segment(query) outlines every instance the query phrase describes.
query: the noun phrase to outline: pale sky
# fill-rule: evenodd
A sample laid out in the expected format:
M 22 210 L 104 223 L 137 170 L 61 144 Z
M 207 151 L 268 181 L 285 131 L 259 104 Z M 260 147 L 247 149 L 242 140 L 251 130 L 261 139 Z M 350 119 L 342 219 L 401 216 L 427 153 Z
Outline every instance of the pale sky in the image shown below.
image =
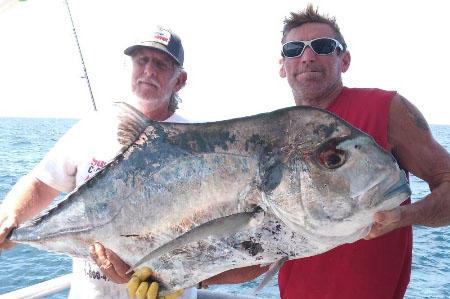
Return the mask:
M 247 0 L 207 1 L 69 0 L 69 2 L 98 110 L 102 109 L 110 102 L 123 99 L 130 84 L 129 74 L 124 65 L 128 58 L 122 52 L 145 28 L 153 33 L 151 24 L 160 24 L 170 28 L 181 36 L 185 51 L 185 69 L 188 74 L 187 86 L 179 93 L 183 100 L 179 112 L 191 120 L 218 120 L 254 114 L 294 105 L 292 94 L 286 80 L 278 77 L 282 21 L 290 12 L 304 9 L 309 1 L 267 1 Z M 448 18 L 448 1 L 440 0 L 416 1 L 397 1 L 390 0 L 368 1 L 323 0 L 310 2 L 319 7 L 319 11 L 335 16 L 347 43 L 352 59 L 349 71 L 343 75 L 344 85 L 351 87 L 375 87 L 397 91 L 417 106 L 430 124 L 450 124 L 449 107 L 449 95 L 450 45 Z M 0 0 L 0 108 L 0 116 L 51 117 L 80 117 L 93 110 L 67 10 L 63 0 L 30 0 L 23 2 L 11 0 Z

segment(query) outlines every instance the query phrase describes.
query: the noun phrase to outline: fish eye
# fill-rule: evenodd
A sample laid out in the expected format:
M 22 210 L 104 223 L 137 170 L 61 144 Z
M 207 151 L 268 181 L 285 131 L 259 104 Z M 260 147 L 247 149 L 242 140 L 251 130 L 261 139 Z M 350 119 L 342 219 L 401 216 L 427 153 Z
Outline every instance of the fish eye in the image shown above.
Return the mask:
M 340 150 L 336 149 L 337 142 L 332 142 L 327 144 L 324 148 L 322 148 L 315 154 L 315 158 L 319 164 L 329 169 L 334 169 L 338 168 L 344 164 L 346 160 L 346 156 L 345 152 Z
M 344 164 L 345 159 L 345 155 L 339 152 L 328 151 L 323 154 L 324 158 L 324 166 L 325 166 L 332 169 L 339 167 Z

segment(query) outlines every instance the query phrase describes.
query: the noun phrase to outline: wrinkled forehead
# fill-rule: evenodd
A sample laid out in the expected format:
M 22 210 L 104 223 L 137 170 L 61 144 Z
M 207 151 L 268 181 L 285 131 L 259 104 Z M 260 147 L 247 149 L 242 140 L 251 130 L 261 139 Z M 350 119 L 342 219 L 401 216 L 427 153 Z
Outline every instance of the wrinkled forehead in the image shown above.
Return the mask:
M 337 36 L 332 27 L 327 24 L 321 23 L 306 23 L 294 28 L 290 30 L 286 36 L 286 42 L 296 40 L 311 40 L 317 38 L 323 37 L 327 37 L 336 39 Z

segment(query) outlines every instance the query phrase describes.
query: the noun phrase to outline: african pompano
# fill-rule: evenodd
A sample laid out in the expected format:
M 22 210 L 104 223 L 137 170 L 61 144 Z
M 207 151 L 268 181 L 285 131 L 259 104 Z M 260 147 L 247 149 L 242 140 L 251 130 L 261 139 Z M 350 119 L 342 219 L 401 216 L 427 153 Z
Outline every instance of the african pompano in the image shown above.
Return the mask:
M 404 201 L 411 193 L 406 179 L 393 157 L 376 144 L 372 138 L 329 112 L 312 107 L 298 106 L 248 117 L 210 123 L 194 124 L 161 123 L 152 121 L 130 106 L 120 103 L 117 107 L 120 120 L 118 137 L 124 149 L 105 168 L 46 213 L 13 231 L 10 240 L 31 245 L 46 250 L 89 259 L 89 246 L 97 241 L 114 251 L 126 262 L 134 267 L 148 266 L 158 273 L 162 294 L 193 285 L 209 277 L 230 269 L 259 264 L 276 263 L 279 267 L 284 260 L 300 258 L 319 254 L 342 244 L 358 240 L 369 232 L 375 211 L 392 209 Z

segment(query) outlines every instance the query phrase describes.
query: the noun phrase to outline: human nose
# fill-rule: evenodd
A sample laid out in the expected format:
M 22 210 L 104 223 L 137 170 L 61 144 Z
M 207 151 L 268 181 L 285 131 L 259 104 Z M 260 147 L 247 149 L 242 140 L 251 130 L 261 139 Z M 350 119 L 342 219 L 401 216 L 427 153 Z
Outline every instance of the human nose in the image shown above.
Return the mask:
M 300 58 L 302 63 L 309 63 L 315 61 L 316 57 L 316 55 L 313 51 L 310 46 L 306 46 L 306 47 Z
M 156 73 L 156 69 L 153 62 L 151 60 L 147 62 L 144 67 L 144 71 L 146 75 L 155 75 Z

